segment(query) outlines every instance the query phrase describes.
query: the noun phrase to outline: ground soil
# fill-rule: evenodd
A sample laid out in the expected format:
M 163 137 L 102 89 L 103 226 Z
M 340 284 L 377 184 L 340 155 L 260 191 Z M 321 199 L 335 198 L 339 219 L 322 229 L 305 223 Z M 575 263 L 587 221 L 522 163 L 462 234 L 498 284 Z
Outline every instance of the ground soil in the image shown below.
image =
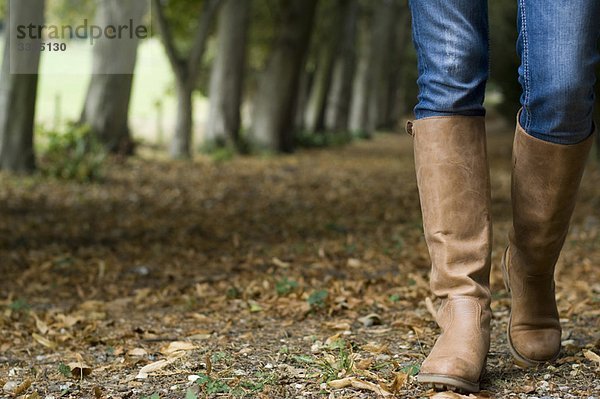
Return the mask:
M 427 305 L 429 260 L 423 237 L 409 136 L 387 134 L 343 147 L 305 151 L 282 157 L 240 157 L 219 163 L 204 157 L 191 163 L 168 161 L 148 155 L 109 164 L 104 180 L 90 185 L 44 179 L 0 176 L 0 398 L 158 398 L 236 397 L 279 398 L 369 398 L 388 393 L 399 398 L 434 397 L 434 393 L 417 385 L 414 376 L 439 332 Z M 505 332 L 510 302 L 498 269 L 510 222 L 510 134 L 493 134 L 488 137 L 492 170 L 494 233 L 492 285 L 493 295 L 492 346 L 480 397 L 517 398 L 600 398 L 598 354 L 600 350 L 600 168 L 590 160 L 573 223 L 557 272 L 557 294 L 563 328 L 563 350 L 557 363 L 535 370 L 522 370 L 514 366 L 508 351 Z

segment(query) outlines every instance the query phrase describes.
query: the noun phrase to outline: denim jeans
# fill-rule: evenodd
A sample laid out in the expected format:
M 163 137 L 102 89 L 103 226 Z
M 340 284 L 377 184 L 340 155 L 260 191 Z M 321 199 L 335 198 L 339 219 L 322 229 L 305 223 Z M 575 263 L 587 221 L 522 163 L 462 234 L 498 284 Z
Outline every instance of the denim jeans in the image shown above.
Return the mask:
M 594 128 L 592 118 L 594 104 L 595 66 L 600 60 L 598 45 L 600 37 L 600 0 L 518 0 L 518 35 L 517 49 L 521 62 L 518 72 L 522 89 L 520 123 L 527 133 L 542 140 L 560 144 L 574 144 L 587 139 Z M 489 37 L 487 0 L 409 0 L 413 21 L 413 40 L 417 51 L 419 74 L 419 95 L 415 113 L 416 119 L 444 115 L 482 116 L 486 113 L 483 104 L 486 83 L 489 75 Z

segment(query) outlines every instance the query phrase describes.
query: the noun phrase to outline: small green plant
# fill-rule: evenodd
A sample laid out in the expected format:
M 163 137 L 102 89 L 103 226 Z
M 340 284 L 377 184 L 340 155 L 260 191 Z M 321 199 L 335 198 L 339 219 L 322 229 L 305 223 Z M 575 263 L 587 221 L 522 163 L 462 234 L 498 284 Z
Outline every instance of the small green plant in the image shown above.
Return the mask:
M 59 373 L 65 377 L 69 378 L 72 376 L 70 367 L 67 365 L 61 362 L 58 366 L 58 369 Z
M 199 374 L 199 377 L 196 382 L 200 385 L 203 386 L 207 394 L 229 393 L 231 389 L 225 382 L 218 379 L 214 379 L 207 375 L 203 374 Z
M 280 296 L 284 296 L 289 294 L 297 288 L 298 288 L 298 284 L 295 280 L 290 280 L 286 277 L 276 282 L 276 286 L 275 286 L 277 294 Z
M 254 393 L 264 390 L 265 386 L 270 385 L 275 383 L 277 379 L 276 375 L 272 373 L 257 372 L 255 375 L 255 379 L 247 381 L 242 381 L 240 385 L 244 388 Z
M 42 172 L 46 175 L 56 178 L 81 182 L 89 182 L 99 180 L 102 176 L 102 167 L 107 156 L 103 146 L 93 134 L 89 126 L 85 125 L 70 124 L 65 131 L 42 131 L 40 136 L 43 144 L 41 151 Z
M 401 369 L 402 372 L 411 376 L 414 376 L 418 374 L 420 370 L 420 366 L 418 365 L 413 364 L 406 366 Z
M 10 303 L 8 306 L 12 311 L 20 313 L 25 313 L 29 311 L 30 307 L 30 306 L 27 301 L 21 298 L 19 298 Z
M 312 308 L 321 308 L 325 307 L 326 301 L 328 297 L 328 291 L 326 290 L 319 290 L 312 292 L 308 298 L 308 303 L 311 307 Z
M 332 342 L 328 347 L 331 350 L 337 350 L 337 356 L 325 355 L 325 358 L 317 362 L 317 365 L 320 370 L 322 378 L 326 382 L 340 378 L 340 376 L 345 375 L 353 369 L 354 363 L 352 353 L 352 347 L 344 340 L 340 339 Z
M 157 393 L 152 394 L 151 396 L 143 397 L 140 399 L 160 399 L 160 395 Z
M 213 363 L 217 363 L 221 361 L 226 361 L 230 359 L 230 356 L 225 352 L 216 352 L 211 355 L 211 362 Z

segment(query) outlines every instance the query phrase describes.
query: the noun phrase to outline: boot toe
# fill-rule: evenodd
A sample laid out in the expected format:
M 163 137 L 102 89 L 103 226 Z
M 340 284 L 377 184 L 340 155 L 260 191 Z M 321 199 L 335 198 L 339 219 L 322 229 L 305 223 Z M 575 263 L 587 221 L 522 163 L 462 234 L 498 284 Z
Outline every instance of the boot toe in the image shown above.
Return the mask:
M 560 331 L 553 329 L 542 329 L 538 330 L 524 330 L 511 332 L 511 342 L 514 350 L 526 360 L 537 362 L 546 362 L 551 361 L 557 357 L 560 351 L 561 337 Z
M 469 362 L 459 357 L 453 356 L 445 356 L 443 357 L 437 357 L 429 361 L 425 361 L 422 366 L 420 372 L 423 374 L 447 376 L 456 378 L 474 383 L 479 381 L 481 372 L 480 367 L 476 366 Z

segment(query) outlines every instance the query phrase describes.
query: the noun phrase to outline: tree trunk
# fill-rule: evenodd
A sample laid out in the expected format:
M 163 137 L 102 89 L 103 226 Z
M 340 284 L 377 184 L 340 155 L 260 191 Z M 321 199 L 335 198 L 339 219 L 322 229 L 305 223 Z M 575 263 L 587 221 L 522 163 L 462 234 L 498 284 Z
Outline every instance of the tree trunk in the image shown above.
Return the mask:
M 315 132 L 322 131 L 324 127 L 325 109 L 327 97 L 330 90 L 334 62 L 339 52 L 339 44 L 342 31 L 342 21 L 340 17 L 345 13 L 348 6 L 348 0 L 336 0 L 331 13 L 328 17 L 328 25 L 325 30 L 323 43 L 321 43 L 315 79 L 310 92 L 305 112 L 305 129 L 310 132 Z
M 600 84 L 596 84 L 595 91 L 596 102 L 595 103 L 595 118 L 594 118 L 597 123 L 600 123 Z M 596 124 L 596 155 L 598 160 L 600 160 L 600 128 L 599 130 Z M 596 69 L 596 76 L 600 76 L 600 63 Z
M 358 60 L 356 74 L 353 82 L 351 106 L 349 125 L 350 132 L 354 135 L 359 136 L 370 136 L 372 133 L 369 128 L 369 105 L 371 92 L 370 87 L 372 79 L 371 44 L 372 39 L 370 19 L 363 14 L 359 22 L 358 45 Z
M 255 104 L 253 128 L 250 136 L 256 145 L 271 150 L 289 152 L 293 150 L 293 136 L 294 114 L 301 71 L 304 67 L 306 54 L 312 29 L 317 0 L 284 0 L 282 4 L 281 22 L 279 28 L 279 35 L 275 42 L 265 69 L 260 78 Z
M 393 66 L 389 71 L 388 98 L 388 107 L 381 122 L 381 126 L 388 129 L 396 129 L 402 117 L 406 112 L 404 79 L 407 62 L 405 62 L 405 55 L 410 39 L 410 26 L 408 18 L 409 14 L 407 6 L 403 5 L 397 5 L 396 18 L 392 47 L 393 51 L 391 57 L 390 65 Z
M 171 143 L 170 154 L 173 159 L 184 159 L 189 158 L 191 151 L 191 133 L 193 125 L 193 102 L 192 97 L 193 91 L 193 87 L 184 81 L 178 81 L 176 86 L 177 104 L 177 110 L 176 123 L 174 135 Z
M 0 169 L 23 173 L 30 172 L 35 169 L 35 159 L 33 141 L 39 63 L 40 57 L 40 51 L 18 51 L 19 44 L 31 45 L 34 49 L 40 47 L 40 39 L 17 39 L 15 32 L 10 32 L 18 25 L 42 25 L 44 21 L 44 0 L 38 0 L 36 6 L 32 7 L 30 2 L 10 2 L 10 10 L 11 24 L 6 31 L 6 40 L 2 68 L 0 72 Z
M 372 65 L 371 67 L 372 79 L 370 87 L 371 93 L 369 107 L 368 118 L 369 132 L 374 132 L 385 124 L 389 107 L 389 98 L 390 68 L 397 68 L 399 65 L 392 65 L 392 55 L 395 51 L 390 51 L 393 47 L 394 42 L 393 37 L 396 25 L 397 9 L 395 0 L 384 0 L 376 7 L 373 21 L 372 52 L 371 59 Z
M 350 108 L 352 97 L 352 84 L 355 71 L 356 55 L 356 45 L 358 14 L 359 9 L 357 0 L 349 0 L 345 10 L 343 34 L 340 53 L 336 59 L 333 72 L 332 85 L 329 96 L 326 111 L 325 125 L 327 130 L 341 132 L 347 131 L 349 127 L 349 122 Z
M 99 39 L 93 50 L 93 70 L 80 122 L 89 124 L 93 132 L 104 145 L 107 150 L 114 153 L 129 154 L 133 153 L 133 143 L 128 124 L 128 115 L 134 71 L 137 57 L 137 49 L 140 40 L 136 37 L 132 38 L 110 39 L 104 37 Z M 97 13 L 96 24 L 102 27 L 111 25 L 116 26 L 129 24 L 129 20 L 133 19 L 134 26 L 140 25 L 143 18 L 147 11 L 147 3 L 142 1 L 105 0 L 100 2 Z
M 207 127 L 204 138 L 206 142 L 212 143 L 222 146 L 228 143 L 239 147 L 239 131 L 241 122 L 240 111 L 244 80 L 246 60 L 246 48 L 251 7 L 251 0 L 240 1 L 236 0 L 227 0 L 220 11 L 218 34 L 218 51 L 211 75 L 210 90 L 210 109 Z
M 310 91 L 314 78 L 314 70 L 310 70 L 307 68 L 303 68 L 300 79 L 294 114 L 294 130 L 297 132 L 304 131 L 305 127 L 305 122 L 304 117 Z
M 171 157 L 178 159 L 186 159 L 191 157 L 193 118 L 193 103 L 192 94 L 197 82 L 203 56 L 213 20 L 224 0 L 204 0 L 203 9 L 198 21 L 194 39 L 189 53 L 184 58 L 178 53 L 169 23 L 166 17 L 164 6 L 161 0 L 153 0 L 153 13 L 156 17 L 157 24 L 167 57 L 175 75 L 178 104 L 178 112 L 175 132 L 170 150 Z

